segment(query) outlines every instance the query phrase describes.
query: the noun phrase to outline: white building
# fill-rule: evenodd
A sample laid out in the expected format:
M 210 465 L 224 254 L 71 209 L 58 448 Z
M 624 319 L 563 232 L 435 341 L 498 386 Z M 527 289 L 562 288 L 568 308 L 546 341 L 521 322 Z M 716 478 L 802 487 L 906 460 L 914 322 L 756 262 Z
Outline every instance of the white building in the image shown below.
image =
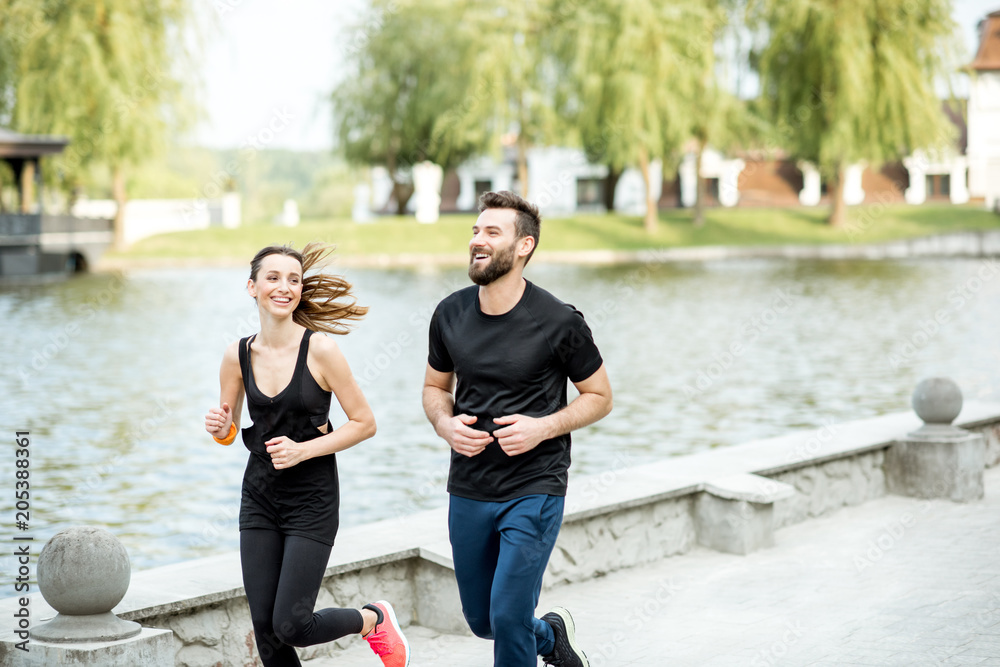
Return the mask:
M 1000 11 L 992 12 L 979 23 L 980 41 L 976 57 L 968 67 L 970 82 L 966 119 L 941 105 L 965 139 L 937 152 L 917 151 L 898 162 L 872 169 L 864 164 L 848 165 L 845 175 L 844 200 L 849 206 L 869 202 L 905 202 L 917 206 L 931 200 L 965 205 L 970 199 L 983 201 L 988 209 L 1000 211 Z M 727 156 L 709 147 L 703 152 L 699 176 L 706 181 L 709 203 L 729 207 L 741 205 L 741 195 L 747 194 L 744 205 L 788 205 L 794 201 L 809 207 L 824 204 L 824 184 L 815 165 L 783 158 L 771 161 Z M 571 215 L 579 211 L 606 211 L 604 184 L 609 172 L 606 165 L 588 163 L 583 150 L 563 147 L 538 147 L 528 150 L 528 196 L 546 216 Z M 445 175 L 441 202 L 443 211 L 473 211 L 482 192 L 502 190 L 523 191 L 518 183 L 513 151 L 507 150 L 502 158 L 482 157 L 465 162 L 452 174 Z M 686 152 L 676 171 L 665 172 L 658 160 L 650 168 L 654 199 L 662 205 L 694 206 L 697 188 L 695 152 Z M 638 168 L 625 169 L 615 187 L 614 210 L 631 215 L 642 215 L 646 208 L 645 184 Z M 372 169 L 372 210 L 395 210 L 391 203 L 392 183 L 384 169 Z
M 988 208 L 995 210 L 1000 209 L 1000 10 L 991 13 L 979 23 L 980 43 L 976 56 L 970 66 L 970 86 L 968 110 L 968 144 L 967 153 L 969 173 L 968 188 L 971 197 L 984 199 Z
M 588 163 L 583 149 L 562 147 L 538 147 L 527 150 L 529 199 L 547 216 L 570 215 L 578 211 L 604 211 L 603 185 L 608 173 L 607 165 Z M 506 190 L 520 191 L 516 178 L 516 165 L 511 154 L 501 160 L 485 156 L 466 161 L 455 170 L 452 183 L 454 203 L 445 210 L 471 211 L 476 209 L 479 197 L 483 192 Z M 645 210 L 645 185 L 639 169 L 629 168 L 622 173 L 616 185 L 614 207 L 616 211 L 640 216 Z M 371 170 L 372 185 L 371 192 L 372 209 L 378 211 L 396 211 L 392 198 L 392 182 L 385 168 L 376 167 Z M 651 162 L 650 171 L 654 199 L 660 199 L 663 176 L 660 160 Z M 416 211 L 416 199 L 411 196 L 407 211 Z M 442 193 L 442 202 L 448 198 Z

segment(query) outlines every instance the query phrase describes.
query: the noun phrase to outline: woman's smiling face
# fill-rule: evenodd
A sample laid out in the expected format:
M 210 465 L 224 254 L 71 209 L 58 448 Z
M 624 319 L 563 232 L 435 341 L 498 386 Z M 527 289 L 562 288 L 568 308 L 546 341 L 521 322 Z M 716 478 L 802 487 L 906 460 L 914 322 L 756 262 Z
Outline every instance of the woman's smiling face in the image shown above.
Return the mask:
M 301 299 L 302 287 L 302 267 L 298 260 L 291 256 L 279 254 L 270 254 L 263 259 L 256 280 L 248 282 L 248 293 L 257 300 L 259 307 L 276 315 L 289 315 L 296 309 Z

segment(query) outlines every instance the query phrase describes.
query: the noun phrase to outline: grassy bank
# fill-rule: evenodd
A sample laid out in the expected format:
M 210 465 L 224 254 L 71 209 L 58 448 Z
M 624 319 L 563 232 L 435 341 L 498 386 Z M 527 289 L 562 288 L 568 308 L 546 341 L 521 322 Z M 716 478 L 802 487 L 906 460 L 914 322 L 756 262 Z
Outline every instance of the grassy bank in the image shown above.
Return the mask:
M 1000 228 L 1000 217 L 977 206 L 922 205 L 871 206 L 851 207 L 848 226 L 837 230 L 826 224 L 827 208 L 758 209 L 754 208 L 711 209 L 706 212 L 706 224 L 700 228 L 692 227 L 690 210 L 661 211 L 659 230 L 652 235 L 645 231 L 640 217 L 598 214 L 544 219 L 540 249 L 549 251 L 624 250 L 705 245 L 770 245 L 836 243 L 869 243 L 965 230 Z M 124 252 L 107 254 L 110 260 L 248 258 L 265 245 L 289 242 L 299 247 L 312 240 L 337 243 L 339 255 L 358 255 L 412 253 L 460 253 L 466 250 L 474 215 L 445 216 L 435 225 L 420 225 L 411 217 L 385 217 L 365 225 L 342 219 L 305 221 L 293 229 L 268 225 L 248 225 L 236 230 L 216 229 L 166 234 L 143 240 Z

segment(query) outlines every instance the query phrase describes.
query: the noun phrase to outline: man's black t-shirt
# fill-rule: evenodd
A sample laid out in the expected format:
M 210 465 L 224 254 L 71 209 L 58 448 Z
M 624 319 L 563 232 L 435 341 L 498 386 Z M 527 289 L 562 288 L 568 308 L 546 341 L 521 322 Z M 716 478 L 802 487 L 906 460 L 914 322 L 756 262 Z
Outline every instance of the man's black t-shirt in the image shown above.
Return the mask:
M 429 363 L 436 371 L 456 373 L 455 414 L 469 414 L 478 418 L 472 428 L 491 432 L 502 427 L 494 423 L 493 418 L 515 414 L 540 417 L 554 413 L 567 406 L 567 379 L 577 383 L 590 377 L 604 363 L 581 313 L 527 280 L 524 292 L 516 306 L 503 315 L 489 315 L 481 312 L 476 284 L 454 293 L 440 302 L 430 322 Z M 508 456 L 494 439 L 480 454 L 470 458 L 452 451 L 448 485 L 449 493 L 474 500 L 502 502 L 530 494 L 566 495 L 571 437 L 567 434 L 545 441 L 524 455 Z

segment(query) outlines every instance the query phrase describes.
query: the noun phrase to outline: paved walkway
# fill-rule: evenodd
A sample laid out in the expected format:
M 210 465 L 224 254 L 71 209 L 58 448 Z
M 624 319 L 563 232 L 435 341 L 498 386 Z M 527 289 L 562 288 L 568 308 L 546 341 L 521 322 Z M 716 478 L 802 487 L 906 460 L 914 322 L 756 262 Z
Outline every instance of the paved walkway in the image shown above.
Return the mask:
M 986 499 L 973 504 L 918 500 L 891 496 L 779 530 L 776 547 L 742 557 L 700 549 L 647 566 L 616 572 L 598 579 L 545 591 L 538 611 L 558 603 L 574 611 L 580 641 L 594 666 L 697 667 L 797 665 L 881 665 L 885 666 L 1000 665 L 1000 466 L 986 472 Z M 413 650 L 412 667 L 489 667 L 492 663 L 492 643 L 477 638 L 442 635 L 418 626 L 407 629 Z M 308 667 L 379 667 L 379 662 L 362 641 L 335 657 L 305 662 Z

